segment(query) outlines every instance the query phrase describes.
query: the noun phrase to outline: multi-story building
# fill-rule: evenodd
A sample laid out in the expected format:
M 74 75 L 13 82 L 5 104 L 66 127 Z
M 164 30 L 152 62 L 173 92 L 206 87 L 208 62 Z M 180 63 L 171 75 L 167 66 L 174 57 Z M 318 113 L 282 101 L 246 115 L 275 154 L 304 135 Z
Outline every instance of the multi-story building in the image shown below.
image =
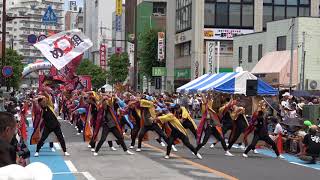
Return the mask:
M 166 32 L 166 17 L 167 1 L 169 0 L 137 0 L 136 14 L 136 18 L 135 22 L 136 26 L 136 31 L 135 35 L 137 39 L 137 46 L 138 52 L 135 54 L 137 55 L 136 59 L 139 63 L 139 50 L 140 39 L 139 38 L 142 33 L 151 29 L 162 30 L 160 31 Z M 138 89 L 141 90 L 147 90 L 152 91 L 154 87 L 152 82 L 147 82 L 146 78 L 144 77 L 140 74 L 138 74 Z
M 69 5 L 68 9 L 65 14 L 65 30 L 77 29 L 77 20 L 78 14 L 79 14 L 81 10 L 76 3 L 76 1 L 70 0 L 69 0 L 68 7 Z
M 245 70 L 252 71 L 268 82 L 274 85 L 288 87 L 290 82 L 291 48 L 293 49 L 293 61 L 292 85 L 303 89 L 316 90 L 320 90 L 320 76 L 319 72 L 320 66 L 319 61 L 320 53 L 319 49 L 320 43 L 320 18 L 304 17 L 299 17 L 297 18 L 281 20 L 267 23 L 267 27 L 265 32 L 254 33 L 235 37 L 234 42 L 234 57 L 235 67 L 240 65 Z M 317 82 L 315 87 L 310 87 L 310 83 L 314 81 Z M 282 64 L 284 67 L 280 67 Z
M 101 43 L 103 43 L 103 39 L 106 39 L 111 36 L 111 29 L 112 19 L 111 14 L 112 16 L 110 9 L 113 10 L 114 8 L 114 1 L 104 0 L 84 0 L 84 32 L 87 37 L 91 39 L 93 43 L 93 47 L 88 50 L 85 54 L 85 57 L 88 58 L 93 61 L 94 64 L 99 65 L 100 65 L 100 56 L 99 51 Z M 108 47 L 112 46 L 109 42 Z
M 219 68 L 220 72 L 232 71 L 234 67 L 234 61 L 238 61 L 238 59 L 233 59 L 233 37 L 237 35 L 247 34 L 255 32 L 260 32 L 266 30 L 266 23 L 268 22 L 300 16 L 306 16 L 319 17 L 319 6 L 320 0 L 201 0 L 174 0 L 168 1 L 167 26 L 167 59 L 166 63 L 167 67 L 167 78 L 176 88 L 185 83 L 202 75 L 206 71 L 206 41 L 220 41 L 220 64 Z
M 64 0 L 15 0 L 7 2 L 7 15 L 12 17 L 16 16 L 23 17 L 28 17 L 24 19 L 15 19 L 11 21 L 7 22 L 7 45 L 11 45 L 20 54 L 24 57 L 23 63 L 30 63 L 38 59 L 44 59 L 44 57 L 39 50 L 32 46 L 32 44 L 28 44 L 27 36 L 33 34 L 37 36 L 44 34 L 44 35 L 48 35 L 48 33 L 56 33 L 60 32 L 65 28 L 63 27 L 64 21 Z M 57 23 L 54 25 L 46 25 L 42 23 L 42 18 L 50 4 L 58 19 Z

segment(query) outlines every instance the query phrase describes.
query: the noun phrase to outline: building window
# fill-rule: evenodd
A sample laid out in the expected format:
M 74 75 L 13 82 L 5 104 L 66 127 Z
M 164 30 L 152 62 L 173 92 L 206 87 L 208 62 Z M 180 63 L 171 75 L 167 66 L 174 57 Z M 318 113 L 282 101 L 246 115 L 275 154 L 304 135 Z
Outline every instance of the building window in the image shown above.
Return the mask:
M 163 15 L 167 14 L 166 13 L 166 3 L 164 2 L 154 2 L 153 5 L 153 13 L 157 13 Z
M 216 15 L 216 25 L 219 26 L 228 26 L 228 4 L 226 3 L 219 3 L 217 4 Z
M 205 27 L 208 28 L 218 27 L 219 28 L 230 28 L 249 29 L 253 28 L 254 20 L 254 1 L 252 0 L 205 0 Z
M 279 20 L 301 16 L 310 16 L 310 0 L 263 0 L 263 28 L 266 29 L 266 23 L 272 21 Z
M 229 15 L 229 25 L 232 26 L 240 26 L 241 24 L 241 5 L 239 4 L 230 4 L 229 9 L 230 14 Z
M 192 19 L 192 0 L 176 0 L 176 31 L 177 33 L 185 31 L 191 29 Z
M 209 3 L 205 5 L 205 18 L 204 20 L 206 25 L 213 26 L 215 25 L 215 3 Z
M 277 51 L 282 51 L 286 50 L 286 36 L 281 36 L 277 37 Z
M 178 47 L 176 48 L 178 57 L 190 56 L 191 54 L 191 43 L 190 41 L 188 42 L 182 43 L 176 46 Z
M 238 52 L 238 57 L 239 67 L 242 62 L 242 47 L 239 47 Z
M 258 46 L 258 62 L 262 57 L 262 53 L 263 49 L 262 51 L 263 46 L 264 45 L 260 44 Z
M 242 26 L 247 27 L 253 27 L 254 22 L 252 21 L 254 21 L 253 16 L 254 18 L 254 12 L 253 5 L 243 5 L 242 10 Z
M 252 45 L 248 46 L 248 62 L 251 63 L 252 61 L 252 46 L 250 46 Z

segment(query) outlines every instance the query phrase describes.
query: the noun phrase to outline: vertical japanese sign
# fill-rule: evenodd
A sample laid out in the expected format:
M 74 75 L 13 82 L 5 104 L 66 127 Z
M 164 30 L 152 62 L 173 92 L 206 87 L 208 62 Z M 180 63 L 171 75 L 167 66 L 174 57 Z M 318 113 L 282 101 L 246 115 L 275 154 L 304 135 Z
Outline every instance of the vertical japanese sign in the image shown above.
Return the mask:
M 207 59 L 207 63 L 206 72 L 211 74 L 214 73 L 214 68 L 215 52 L 215 42 L 211 41 L 207 41 L 206 44 Z
M 165 33 L 163 32 L 158 32 L 158 60 L 161 61 L 165 59 Z
M 122 27 L 121 20 L 121 16 L 116 15 L 116 21 L 115 19 L 116 23 L 115 21 L 116 27 L 116 32 L 121 32 Z
M 116 14 L 117 16 L 121 16 L 122 14 L 122 0 L 116 0 Z
M 101 44 L 100 47 L 100 65 L 102 68 L 106 68 L 107 64 L 106 65 L 106 60 L 107 48 L 105 44 Z

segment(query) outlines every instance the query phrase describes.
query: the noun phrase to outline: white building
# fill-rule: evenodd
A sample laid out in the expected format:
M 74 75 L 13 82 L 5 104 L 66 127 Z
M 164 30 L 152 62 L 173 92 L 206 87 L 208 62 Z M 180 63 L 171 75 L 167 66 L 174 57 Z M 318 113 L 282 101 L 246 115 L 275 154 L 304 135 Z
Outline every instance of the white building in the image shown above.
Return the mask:
M 64 28 L 63 23 L 64 25 L 64 0 L 15 0 L 7 2 L 7 15 L 11 17 L 17 16 L 21 18 L 25 16 L 29 18 L 23 19 L 15 19 L 11 21 L 7 22 L 7 47 L 13 46 L 16 51 L 24 57 L 23 63 L 30 63 L 38 59 L 42 59 L 44 58 L 40 51 L 38 50 L 30 44 L 29 44 L 27 39 L 28 35 L 33 34 L 37 36 L 44 34 L 44 35 L 48 35 L 49 32 L 54 33 L 62 32 Z M 57 16 L 58 20 L 56 25 L 43 25 L 42 18 L 46 11 L 49 5 L 51 5 L 53 10 Z M 0 12 L 2 13 L 2 3 Z
M 267 63 L 266 61 L 265 70 L 259 70 L 263 76 L 262 78 L 269 78 L 264 75 L 271 69 L 274 71 L 279 67 L 267 66 L 271 61 L 289 61 L 288 66 L 290 65 L 291 33 L 292 19 L 286 19 L 267 23 L 267 28 L 265 32 L 251 34 L 239 36 L 234 38 L 234 48 L 233 59 L 235 63 L 233 67 L 239 66 L 237 62 L 241 61 L 241 66 L 245 70 L 251 71 L 262 57 L 270 52 L 287 50 L 287 55 L 283 57 L 284 56 L 272 57 Z M 296 75 L 297 82 L 304 82 L 305 89 L 314 90 L 316 89 L 309 88 L 310 82 L 314 81 L 318 82 L 317 85 L 316 90 L 320 90 L 320 75 L 319 71 L 320 67 L 320 53 L 319 49 L 320 45 L 320 18 L 310 17 L 300 17 L 294 18 L 293 25 L 294 23 L 293 34 L 293 49 L 297 51 L 297 63 L 294 67 L 293 75 Z M 304 41 L 305 61 L 305 65 L 302 67 L 303 51 L 303 43 Z M 280 78 L 284 78 L 283 76 L 289 76 L 290 70 Z M 302 70 L 304 67 L 304 77 L 302 80 Z M 305 40 L 303 40 L 303 33 L 305 33 Z M 279 63 L 275 62 L 273 65 Z M 286 83 L 289 84 L 288 80 Z M 277 83 L 276 79 L 275 83 Z
M 111 34 L 112 18 L 112 11 L 114 11 L 114 2 L 109 0 L 84 0 L 84 31 L 85 35 L 91 39 L 93 43 L 93 47 L 89 49 L 85 55 L 85 57 L 91 59 L 89 60 L 93 60 L 94 64 L 99 65 L 100 63 L 99 58 L 100 60 L 99 52 L 100 44 L 103 43 L 103 39 L 105 39 L 110 38 Z M 111 46 L 111 42 L 108 46 L 109 47 Z

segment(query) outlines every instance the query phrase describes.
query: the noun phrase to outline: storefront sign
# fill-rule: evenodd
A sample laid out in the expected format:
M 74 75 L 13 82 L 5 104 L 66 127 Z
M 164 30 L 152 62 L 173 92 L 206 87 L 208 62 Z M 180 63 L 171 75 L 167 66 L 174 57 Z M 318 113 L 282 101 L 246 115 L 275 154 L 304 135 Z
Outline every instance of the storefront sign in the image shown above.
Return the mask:
M 211 74 L 214 73 L 214 68 L 215 52 L 215 42 L 213 41 L 207 41 L 206 44 L 207 59 L 207 63 L 206 72 Z
M 116 20 L 115 24 L 116 32 L 121 32 L 122 30 L 121 16 L 118 16 L 117 14 L 116 18 L 115 22 Z
M 195 63 L 195 78 L 196 80 L 199 76 L 199 63 L 197 60 Z
M 165 33 L 163 32 L 158 32 L 158 60 L 161 61 L 165 59 Z
M 152 70 L 152 76 L 166 76 L 167 72 L 166 74 L 166 68 L 164 67 L 153 67 Z
M 182 32 L 183 33 L 176 34 L 175 44 L 176 42 L 176 44 L 186 42 L 186 35 Z
M 116 14 L 117 16 L 121 16 L 122 14 L 122 0 L 116 0 Z
M 174 71 L 175 79 L 190 79 L 191 77 L 191 69 L 189 68 L 187 69 L 175 69 Z
M 215 29 L 205 28 L 204 31 L 204 39 L 217 40 L 233 40 L 233 37 L 240 35 L 253 33 L 254 31 L 255 30 L 241 29 Z

